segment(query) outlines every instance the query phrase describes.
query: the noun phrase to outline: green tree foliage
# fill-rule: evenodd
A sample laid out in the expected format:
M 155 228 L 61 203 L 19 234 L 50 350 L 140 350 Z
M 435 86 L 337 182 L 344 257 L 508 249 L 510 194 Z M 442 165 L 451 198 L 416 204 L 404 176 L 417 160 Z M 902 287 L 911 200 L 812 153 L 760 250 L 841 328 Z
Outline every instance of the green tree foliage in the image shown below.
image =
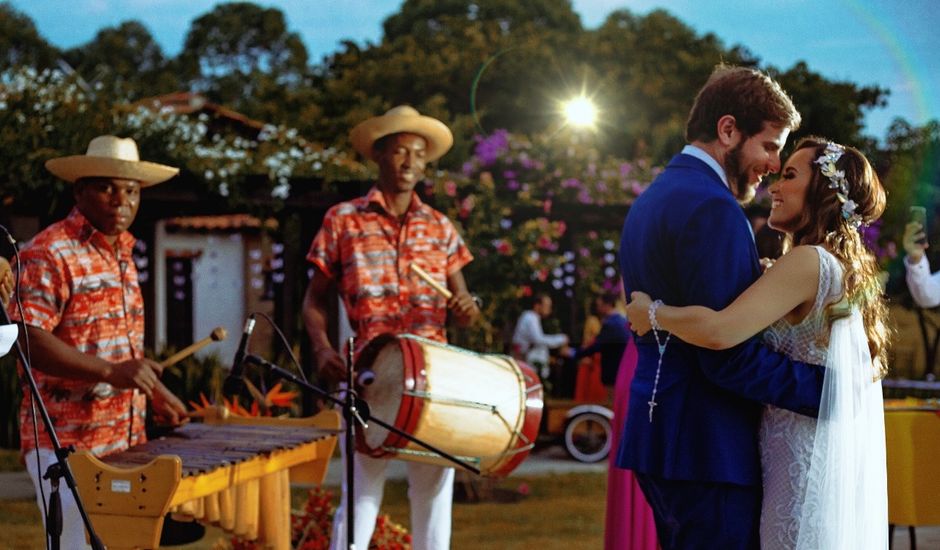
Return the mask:
M 842 143 L 851 144 L 869 152 L 874 149 L 874 144 L 870 138 L 865 138 L 862 134 L 865 111 L 886 105 L 888 91 L 876 86 L 862 86 L 849 82 L 831 81 L 810 70 L 806 63 L 801 61 L 786 71 L 780 72 L 772 68 L 768 71 L 774 75 L 791 97 L 802 116 L 801 128 L 794 134 L 794 138 L 806 135 L 817 135 Z
M 76 75 L 66 76 L 55 70 L 36 71 L 29 66 L 16 71 L 3 73 L 0 89 L 0 152 L 0 159 L 7 168 L 0 175 L 0 199 L 5 206 L 15 205 L 21 212 L 44 216 L 52 214 L 66 195 L 66 185 L 45 170 L 44 162 L 50 158 L 84 152 L 91 137 L 111 132 L 113 105 L 103 96 L 89 94 L 79 83 Z
M 442 160 L 444 166 L 455 164 L 469 153 L 471 134 L 501 128 L 530 135 L 559 128 L 559 102 L 583 91 L 597 102 L 603 112 L 598 144 L 603 153 L 629 157 L 648 156 L 659 162 L 669 158 L 683 144 L 685 121 L 696 92 L 718 62 L 760 67 L 760 60 L 743 46 L 726 47 L 714 34 L 701 35 L 670 13 L 659 9 L 642 16 L 625 9 L 613 12 L 597 30 L 584 30 L 568 2 L 548 1 L 534 3 L 409 0 L 384 23 L 385 35 L 379 44 L 362 46 L 348 42 L 317 70 L 319 118 L 305 127 L 319 139 L 342 145 L 350 127 L 367 116 L 378 114 L 398 103 L 410 103 L 422 110 L 438 107 L 434 114 L 451 123 L 457 135 L 456 152 Z M 805 114 L 804 132 L 829 135 L 849 143 L 864 142 L 861 132 L 864 111 L 884 105 L 885 90 L 828 80 L 799 63 L 779 76 Z
M 532 25 L 538 28 L 568 32 L 578 32 L 582 29 L 579 16 L 573 11 L 570 0 L 541 0 L 522 2 L 508 2 L 501 0 L 405 0 L 399 13 L 389 17 L 383 24 L 385 39 L 391 41 L 406 36 L 421 36 L 429 32 L 446 34 L 454 28 L 462 26 L 460 22 L 492 21 L 498 23 L 503 32 L 510 33 L 517 29 Z
M 218 4 L 212 11 L 193 20 L 178 61 L 184 78 L 192 89 L 204 92 L 213 100 L 257 118 L 280 121 L 288 114 L 278 104 L 289 99 L 292 94 L 308 84 L 308 58 L 306 49 L 297 33 L 288 31 L 283 13 L 276 8 L 265 8 L 246 2 Z
M 209 115 L 191 116 L 115 104 L 103 94 L 91 94 L 78 84 L 78 77 L 50 69 L 40 72 L 28 68 L 12 73 L 5 73 L 0 93 L 0 159 L 9 167 L 0 176 L 0 203 L 45 218 L 53 213 L 68 192 L 68 185 L 45 171 L 44 162 L 50 158 L 82 153 L 93 136 L 110 134 L 133 137 L 139 144 L 141 157 L 179 167 L 192 177 L 194 189 L 209 197 L 225 200 L 235 209 L 258 202 L 259 209 L 278 209 L 291 192 L 292 178 L 338 181 L 369 177 L 364 167 L 342 151 L 326 149 L 303 138 L 297 130 L 286 126 L 266 125 L 257 136 L 250 138 L 238 135 L 210 131 Z
M 129 21 L 100 30 L 94 39 L 85 45 L 66 51 L 63 56 L 73 69 L 96 88 L 110 97 L 130 101 L 180 90 L 180 83 L 171 61 L 167 59 L 147 28 L 138 21 Z
M 597 101 L 601 103 L 608 123 L 603 128 L 609 139 L 609 150 L 628 156 L 649 154 L 658 159 L 666 159 L 683 145 L 686 118 L 696 93 L 716 65 L 721 62 L 752 66 L 755 61 L 739 48 L 727 50 L 718 38 L 711 34 L 700 37 L 690 27 L 663 10 L 656 10 L 645 16 L 638 16 L 625 9 L 613 12 L 597 30 L 590 34 L 590 57 L 596 68 L 597 78 L 592 85 L 598 90 Z
M 577 43 L 580 21 L 567 2 L 544 1 L 522 9 L 514 3 L 496 2 L 477 3 L 459 2 L 406 2 L 401 13 L 386 20 L 387 33 L 380 45 L 363 47 L 347 42 L 341 51 L 327 59 L 319 72 L 323 91 L 319 102 L 324 116 L 310 130 L 322 139 L 343 139 L 351 126 L 369 116 L 380 113 L 397 104 L 407 103 L 451 123 L 457 134 L 456 153 L 466 156 L 469 152 L 471 136 L 478 131 L 507 126 L 521 132 L 539 132 L 556 120 L 554 96 L 576 58 L 576 52 L 564 48 Z M 457 155 L 450 155 L 444 162 L 456 162 Z
M 34 23 L 28 16 L 17 11 L 8 2 L 1 2 L 0 7 L 0 71 L 28 66 L 39 69 L 50 68 L 54 66 L 59 52 L 39 35 Z
M 882 176 L 882 181 L 889 194 L 888 207 L 884 217 L 888 234 L 900 235 L 908 218 L 908 207 L 914 205 L 926 206 L 931 213 L 928 217 L 928 229 L 931 243 L 940 242 L 940 198 L 940 122 L 932 121 L 922 127 L 914 126 L 902 119 L 896 119 L 888 129 L 885 147 L 872 157 L 876 169 Z

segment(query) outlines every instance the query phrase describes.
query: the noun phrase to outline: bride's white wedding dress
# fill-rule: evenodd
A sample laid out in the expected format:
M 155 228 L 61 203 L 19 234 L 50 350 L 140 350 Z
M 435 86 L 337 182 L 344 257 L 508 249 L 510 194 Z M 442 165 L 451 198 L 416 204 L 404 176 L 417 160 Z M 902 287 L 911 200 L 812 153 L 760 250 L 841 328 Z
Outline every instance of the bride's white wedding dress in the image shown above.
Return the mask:
M 760 528 L 761 548 L 765 550 L 882 550 L 887 548 L 887 500 L 883 406 L 880 382 L 873 381 L 874 372 L 860 313 L 854 306 L 849 315 L 830 324 L 826 314 L 827 307 L 841 299 L 843 271 L 839 261 L 822 247 L 815 247 L 819 254 L 820 268 L 817 295 L 812 310 L 801 322 L 792 325 L 780 319 L 764 332 L 765 342 L 772 348 L 798 360 L 827 366 L 819 420 L 771 406 L 765 406 L 760 432 L 760 445 L 763 476 L 763 497 Z

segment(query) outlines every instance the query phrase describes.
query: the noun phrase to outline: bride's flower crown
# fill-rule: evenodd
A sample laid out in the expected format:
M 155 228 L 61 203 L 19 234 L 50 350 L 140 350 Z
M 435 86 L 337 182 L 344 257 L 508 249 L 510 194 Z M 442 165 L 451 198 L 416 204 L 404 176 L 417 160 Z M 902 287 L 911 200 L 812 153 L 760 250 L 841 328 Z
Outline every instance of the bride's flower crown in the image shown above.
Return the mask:
M 832 142 L 828 142 L 825 151 L 814 162 L 820 165 L 820 172 L 829 179 L 828 187 L 836 190 L 836 196 L 842 204 L 841 212 L 843 217 L 852 228 L 858 230 L 863 222 L 861 215 L 856 213 L 857 205 L 853 200 L 849 199 L 849 186 L 844 171 L 836 169 L 836 164 L 846 151 L 842 145 Z

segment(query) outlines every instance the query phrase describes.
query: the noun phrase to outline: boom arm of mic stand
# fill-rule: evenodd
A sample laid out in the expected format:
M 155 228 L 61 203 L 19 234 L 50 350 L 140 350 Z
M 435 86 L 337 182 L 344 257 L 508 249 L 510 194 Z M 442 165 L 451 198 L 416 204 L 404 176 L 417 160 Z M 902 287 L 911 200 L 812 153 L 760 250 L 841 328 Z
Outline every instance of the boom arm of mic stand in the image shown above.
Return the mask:
M 364 421 L 374 423 L 428 450 L 441 456 L 456 465 L 476 474 L 480 474 L 480 470 L 471 464 L 456 457 L 415 437 L 380 419 L 371 416 L 368 405 L 363 399 L 357 399 L 357 408 Z M 293 382 L 299 386 L 312 392 L 340 406 L 345 407 L 344 401 L 288 371 L 259 357 L 252 355 L 247 355 L 245 360 L 264 367 L 280 378 Z
M 51 419 L 39 392 L 37 385 L 33 376 L 31 367 L 17 339 L 14 343 L 14 347 L 23 369 L 24 375 L 30 388 L 30 392 L 39 411 L 44 426 L 52 444 L 59 466 L 59 473 L 65 480 L 71 492 L 88 534 L 91 545 L 95 550 L 104 550 L 104 545 L 96 533 L 79 495 L 74 477 L 68 463 L 67 457 L 72 449 L 63 449 L 57 436 Z M 10 324 L 11 322 L 5 308 L 0 305 L 0 324 Z M 24 323 L 20 325 L 25 332 L 26 328 Z

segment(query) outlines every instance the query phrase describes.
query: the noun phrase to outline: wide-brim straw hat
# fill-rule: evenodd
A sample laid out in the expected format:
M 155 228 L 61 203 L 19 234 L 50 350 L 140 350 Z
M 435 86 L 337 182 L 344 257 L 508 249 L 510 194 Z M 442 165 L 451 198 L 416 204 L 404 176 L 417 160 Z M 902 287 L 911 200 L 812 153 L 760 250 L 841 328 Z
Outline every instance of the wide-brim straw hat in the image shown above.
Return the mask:
M 130 138 L 121 138 L 110 135 L 102 135 L 94 138 L 90 141 L 85 155 L 76 155 L 49 159 L 44 166 L 54 175 L 66 181 L 73 183 L 79 179 L 89 177 L 111 177 L 139 181 L 142 188 L 157 184 L 172 178 L 180 172 L 178 168 L 140 160 L 136 142 Z
M 422 136 L 427 141 L 426 158 L 430 162 L 441 157 L 453 146 L 453 135 L 447 126 L 438 119 L 422 115 L 415 108 L 405 105 L 401 105 L 391 109 L 383 115 L 368 119 L 355 126 L 350 133 L 350 139 L 354 148 L 365 157 L 374 160 L 373 144 L 380 138 L 397 133 L 410 133 Z

